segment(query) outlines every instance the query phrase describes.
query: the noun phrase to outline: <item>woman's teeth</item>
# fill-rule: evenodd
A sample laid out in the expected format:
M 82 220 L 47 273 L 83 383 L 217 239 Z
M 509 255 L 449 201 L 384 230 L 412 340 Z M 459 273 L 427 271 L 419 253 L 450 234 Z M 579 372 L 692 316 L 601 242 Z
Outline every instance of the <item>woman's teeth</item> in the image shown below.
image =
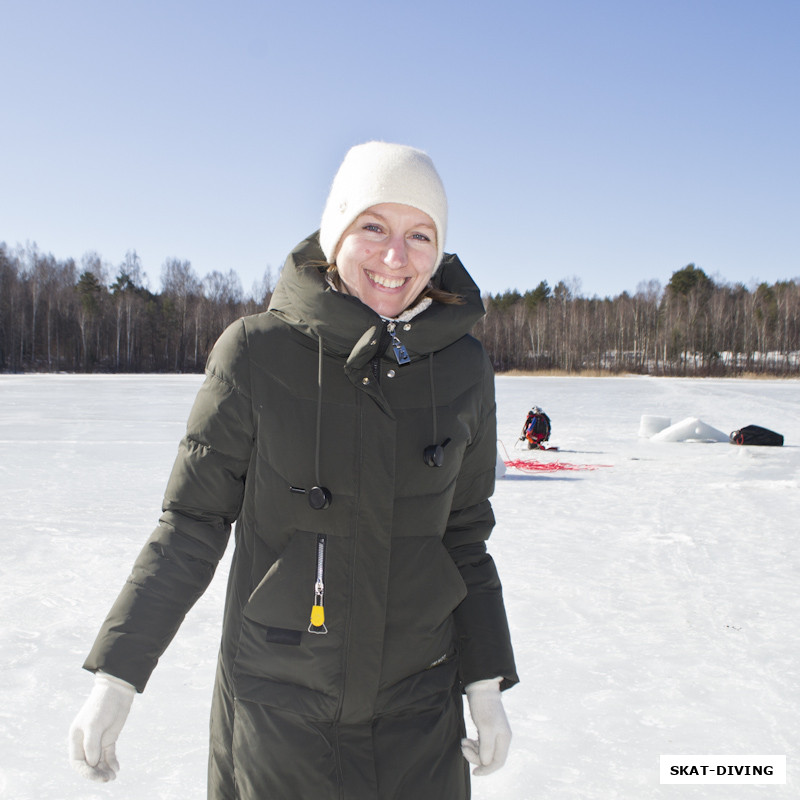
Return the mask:
M 367 274 L 370 280 L 377 284 L 386 288 L 393 289 L 401 287 L 406 282 L 406 278 L 392 278 L 375 274 L 367 270 Z

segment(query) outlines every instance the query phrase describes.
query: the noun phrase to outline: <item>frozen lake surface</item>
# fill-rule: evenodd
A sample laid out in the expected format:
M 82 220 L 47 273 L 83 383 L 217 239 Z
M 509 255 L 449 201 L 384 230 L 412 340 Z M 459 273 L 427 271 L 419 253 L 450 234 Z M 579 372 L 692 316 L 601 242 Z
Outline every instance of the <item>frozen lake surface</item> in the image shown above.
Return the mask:
M 718 798 L 785 800 L 799 796 L 797 760 L 800 749 L 800 491 L 800 382 L 696 379 L 515 377 L 497 379 L 499 449 L 508 460 L 522 458 L 595 468 L 533 472 L 511 468 L 498 483 L 493 501 L 498 523 L 489 545 L 502 577 L 522 683 L 503 696 L 515 739 L 504 770 L 472 781 L 474 800 L 622 800 Z M 80 668 L 94 636 L 159 514 L 162 492 L 201 376 L 33 376 L 0 376 L 0 527 L 6 551 L 0 570 L 0 797 L 16 800 L 96 800 L 100 798 L 183 800 L 205 797 L 207 721 L 230 548 L 208 592 L 193 609 L 143 694 L 137 697 L 117 749 L 122 768 L 119 778 L 108 786 L 87 783 L 69 768 L 65 744 L 69 724 L 90 690 L 91 676 Z M 786 754 L 788 781 L 784 786 L 660 786 L 658 756 L 664 754 Z M 638 436 L 642 415 L 668 416 L 673 424 L 692 416 L 725 433 L 754 422 L 784 434 L 783 448 L 736 447 L 727 443 L 659 442 Z M 535 453 L 515 449 L 525 413 L 535 403 L 550 415 L 557 452 Z

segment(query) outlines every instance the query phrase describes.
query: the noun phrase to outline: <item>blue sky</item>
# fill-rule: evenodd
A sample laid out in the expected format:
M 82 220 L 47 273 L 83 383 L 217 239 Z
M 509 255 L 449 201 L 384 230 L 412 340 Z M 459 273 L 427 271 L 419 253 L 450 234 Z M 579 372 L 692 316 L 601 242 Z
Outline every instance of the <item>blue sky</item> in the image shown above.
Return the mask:
M 0 239 L 13 248 L 31 243 L 61 259 L 98 252 L 114 275 L 129 249 L 137 250 L 153 290 L 160 288 L 161 265 L 169 256 L 189 260 L 200 278 L 213 270 L 236 270 L 247 292 L 269 265 L 275 275 L 289 249 L 317 227 L 332 176 L 350 145 L 375 138 L 415 145 L 430 153 L 444 179 L 451 208 L 446 250 L 457 253 L 484 291 L 524 290 L 564 280 L 581 295 L 613 296 L 652 279 L 665 285 L 674 271 L 693 262 L 718 282 L 745 283 L 800 278 L 800 3 L 795 0 L 573 0 L 494 3 L 447 0 L 259 2 L 4 0 L 0 74 Z

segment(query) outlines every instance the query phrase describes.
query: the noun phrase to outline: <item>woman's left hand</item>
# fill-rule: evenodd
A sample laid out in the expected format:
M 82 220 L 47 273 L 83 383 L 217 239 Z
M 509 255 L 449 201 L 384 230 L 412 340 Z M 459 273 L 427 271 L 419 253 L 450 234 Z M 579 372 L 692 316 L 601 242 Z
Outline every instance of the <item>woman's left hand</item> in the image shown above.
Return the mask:
M 504 765 L 508 754 L 511 738 L 511 730 L 503 707 L 500 686 L 501 678 L 477 681 L 466 686 L 466 693 L 471 717 L 477 729 L 478 736 L 477 740 L 465 738 L 461 741 L 463 755 L 470 763 L 476 765 L 473 774 L 477 776 L 490 774 Z

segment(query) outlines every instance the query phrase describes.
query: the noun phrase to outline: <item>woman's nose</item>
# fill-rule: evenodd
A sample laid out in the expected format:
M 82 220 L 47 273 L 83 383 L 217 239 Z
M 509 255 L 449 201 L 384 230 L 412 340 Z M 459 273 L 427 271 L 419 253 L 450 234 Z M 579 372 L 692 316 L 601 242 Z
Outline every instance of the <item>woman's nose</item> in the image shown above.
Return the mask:
M 388 242 L 384 258 L 384 264 L 389 267 L 397 269 L 406 265 L 408 259 L 406 243 L 404 237 L 400 236 L 392 236 Z

